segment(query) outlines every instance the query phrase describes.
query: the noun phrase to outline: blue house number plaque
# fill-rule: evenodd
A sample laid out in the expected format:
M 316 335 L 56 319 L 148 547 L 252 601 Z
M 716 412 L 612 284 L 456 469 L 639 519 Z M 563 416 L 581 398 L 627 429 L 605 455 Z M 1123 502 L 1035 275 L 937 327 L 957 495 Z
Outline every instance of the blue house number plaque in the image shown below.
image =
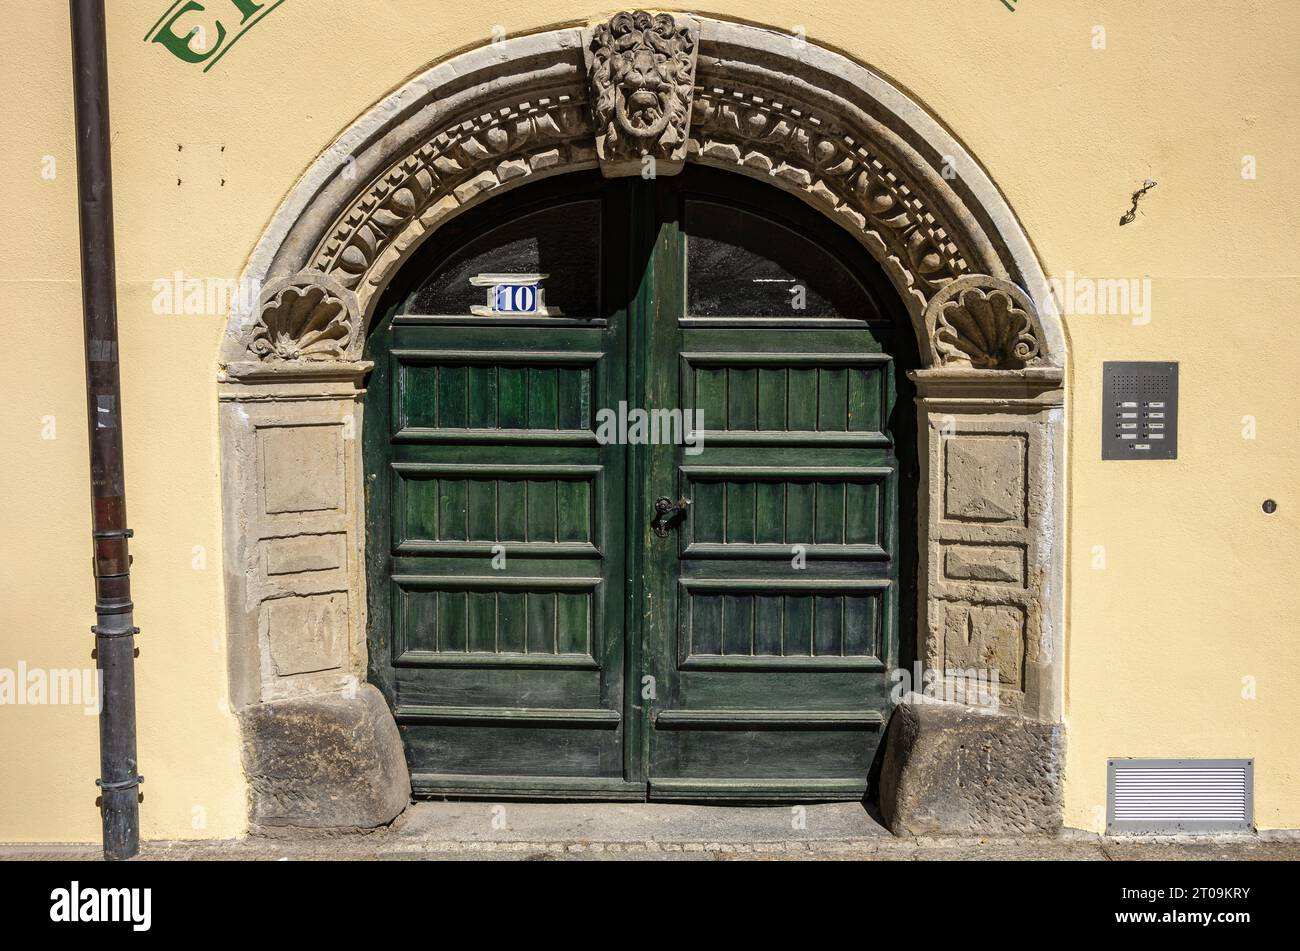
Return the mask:
M 485 287 L 487 291 L 486 305 L 473 305 L 470 311 L 477 316 L 520 316 L 524 317 L 559 316 L 560 310 L 546 306 L 543 282 L 549 275 L 543 274 L 481 274 L 470 278 L 471 285 Z
M 539 284 L 499 284 L 494 286 L 495 296 L 492 309 L 498 313 L 509 314 L 532 314 L 537 312 Z

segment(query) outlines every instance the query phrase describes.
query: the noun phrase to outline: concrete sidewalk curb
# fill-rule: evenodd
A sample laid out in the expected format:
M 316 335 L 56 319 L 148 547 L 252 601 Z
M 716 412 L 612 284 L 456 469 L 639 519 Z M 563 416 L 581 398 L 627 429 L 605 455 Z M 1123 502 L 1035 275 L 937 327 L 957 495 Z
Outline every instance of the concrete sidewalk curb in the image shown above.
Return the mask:
M 1252 836 L 1233 839 L 1182 837 L 1177 841 L 1102 839 L 1086 841 L 1041 837 L 887 839 L 730 841 L 572 841 L 516 840 L 471 842 L 427 839 L 379 842 L 368 839 L 296 840 L 254 837 L 238 840 L 158 842 L 145 844 L 140 857 L 144 861 L 198 860 L 279 861 L 367 861 L 421 858 L 613 858 L 838 858 L 868 860 L 1021 860 L 1114 861 L 1151 860 L 1300 860 L 1300 841 L 1294 837 L 1270 840 Z M 0 845 L 0 861 L 95 861 L 101 856 L 94 844 Z
M 653 803 L 476 802 L 423 802 L 410 806 L 391 826 L 348 834 L 286 829 L 236 840 L 159 841 L 144 844 L 142 860 L 349 861 L 432 859 L 460 860 L 581 859 L 693 859 L 1052 860 L 1087 861 L 1249 859 L 1300 860 L 1300 834 L 1292 831 L 1204 836 L 1108 837 L 1067 828 L 1056 835 L 893 836 L 859 803 L 748 807 L 680 805 Z M 0 845 L 0 860 L 98 860 L 101 852 L 97 843 Z

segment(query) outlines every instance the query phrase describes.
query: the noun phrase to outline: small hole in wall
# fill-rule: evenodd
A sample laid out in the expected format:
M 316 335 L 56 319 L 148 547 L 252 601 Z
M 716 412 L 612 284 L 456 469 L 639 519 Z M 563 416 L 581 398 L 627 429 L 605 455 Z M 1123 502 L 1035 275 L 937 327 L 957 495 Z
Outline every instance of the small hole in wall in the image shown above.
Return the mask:
M 1277 504 L 1275 500 L 1271 499 L 1267 499 L 1263 502 L 1262 507 L 1263 511 L 1267 514 L 1273 514 L 1277 508 Z

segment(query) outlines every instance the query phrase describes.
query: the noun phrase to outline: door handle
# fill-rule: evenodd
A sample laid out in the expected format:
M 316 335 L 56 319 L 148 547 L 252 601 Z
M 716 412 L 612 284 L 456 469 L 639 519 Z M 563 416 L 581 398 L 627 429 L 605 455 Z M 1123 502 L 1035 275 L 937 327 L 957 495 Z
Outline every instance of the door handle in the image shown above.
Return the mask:
M 660 497 L 654 502 L 655 515 L 651 523 L 652 529 L 658 537 L 668 537 L 670 530 L 670 523 L 682 517 L 691 504 L 691 500 L 683 496 L 675 503 L 667 497 Z

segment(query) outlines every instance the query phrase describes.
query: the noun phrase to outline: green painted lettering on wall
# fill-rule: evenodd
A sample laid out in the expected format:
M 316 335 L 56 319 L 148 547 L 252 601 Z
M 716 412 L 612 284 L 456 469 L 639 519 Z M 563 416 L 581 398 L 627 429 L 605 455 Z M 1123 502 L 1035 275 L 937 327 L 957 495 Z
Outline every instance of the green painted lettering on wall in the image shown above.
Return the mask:
M 230 50 L 245 33 L 280 5 L 285 0 L 217 0 L 206 5 L 198 0 L 176 0 L 153 25 L 145 37 L 145 42 L 160 44 L 179 60 L 191 64 L 204 64 L 203 71 L 207 71 Z M 184 18 L 185 24 L 178 23 Z

